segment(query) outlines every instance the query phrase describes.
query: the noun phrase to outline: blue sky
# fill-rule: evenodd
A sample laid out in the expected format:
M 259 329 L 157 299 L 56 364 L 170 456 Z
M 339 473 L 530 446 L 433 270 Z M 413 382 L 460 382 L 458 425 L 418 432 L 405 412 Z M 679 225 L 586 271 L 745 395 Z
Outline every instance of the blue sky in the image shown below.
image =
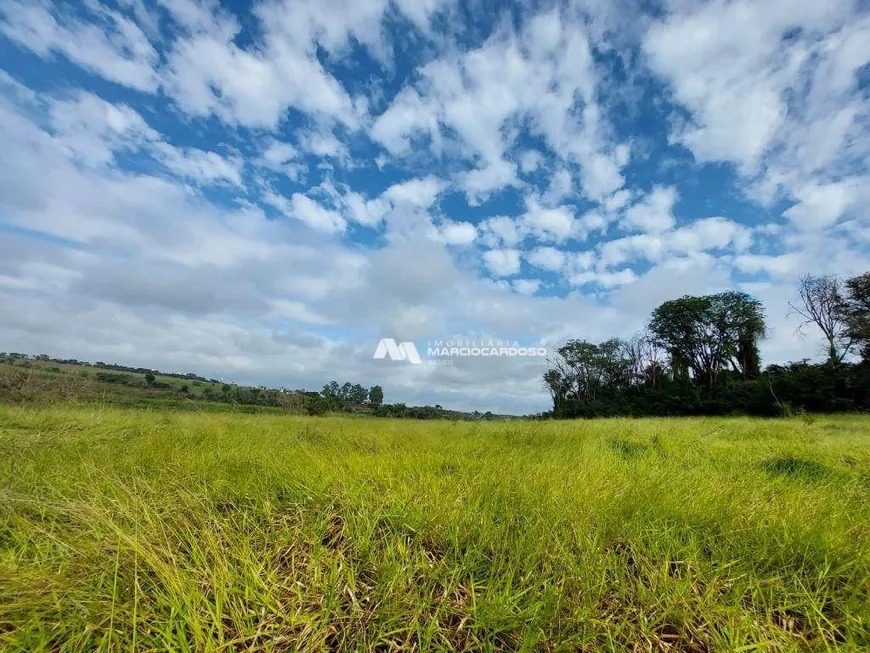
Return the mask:
M 639 330 L 656 304 L 682 294 L 741 288 L 759 297 L 766 305 L 771 334 L 761 349 L 767 363 L 820 355 L 815 337 L 796 337 L 787 306 L 801 273 L 859 274 L 868 268 L 870 177 L 870 10 L 865 2 L 783 0 L 715 2 L 460 2 L 456 0 L 261 0 L 219 3 L 204 0 L 0 1 L 0 306 L 0 348 L 200 372 L 245 382 L 313 389 L 332 379 L 384 384 L 388 400 L 520 413 L 547 407 L 538 365 L 509 361 L 459 361 L 449 368 L 427 368 L 371 359 L 377 341 L 492 337 L 555 345 L 572 336 L 598 340 Z

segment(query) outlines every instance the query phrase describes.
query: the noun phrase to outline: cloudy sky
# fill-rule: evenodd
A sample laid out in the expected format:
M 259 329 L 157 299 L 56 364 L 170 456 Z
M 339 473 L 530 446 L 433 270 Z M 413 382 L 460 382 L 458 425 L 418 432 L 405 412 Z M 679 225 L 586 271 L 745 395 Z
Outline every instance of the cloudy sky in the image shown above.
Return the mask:
M 762 351 L 766 363 L 821 355 L 817 339 L 796 337 L 786 307 L 802 272 L 856 274 L 870 267 L 870 6 L 862 0 L 611 1 L 513 3 L 467 0 L 0 0 L 0 349 L 187 371 L 269 386 L 318 388 L 329 379 L 385 385 L 387 400 L 519 413 L 547 408 L 539 364 L 472 359 L 441 367 L 371 360 L 379 337 L 420 342 L 454 336 L 502 338 L 553 345 L 573 336 L 596 340 L 638 331 L 655 305 L 680 295 L 741 288 L 764 300 L 771 329 Z

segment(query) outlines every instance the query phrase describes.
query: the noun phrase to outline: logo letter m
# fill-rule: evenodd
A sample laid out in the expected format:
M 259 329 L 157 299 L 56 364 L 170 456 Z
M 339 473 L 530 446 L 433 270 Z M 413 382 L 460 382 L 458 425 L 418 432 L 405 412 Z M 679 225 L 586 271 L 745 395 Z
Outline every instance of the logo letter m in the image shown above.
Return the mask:
M 373 357 L 375 359 L 381 359 L 388 358 L 395 361 L 407 361 L 413 364 L 423 364 L 414 342 L 404 342 L 398 343 L 392 338 L 384 338 L 379 341 Z

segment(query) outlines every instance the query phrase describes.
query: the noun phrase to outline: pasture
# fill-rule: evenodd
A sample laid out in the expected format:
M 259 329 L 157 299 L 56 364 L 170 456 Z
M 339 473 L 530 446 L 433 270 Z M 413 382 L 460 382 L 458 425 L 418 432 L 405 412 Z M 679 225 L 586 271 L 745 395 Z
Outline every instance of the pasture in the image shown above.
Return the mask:
M 432 422 L 364 418 L 192 413 L 96 408 L 0 408 L 0 651 L 757 651 L 867 650 L 870 643 L 870 419 L 861 416 L 811 417 L 770 420 L 735 418 L 566 421 Z

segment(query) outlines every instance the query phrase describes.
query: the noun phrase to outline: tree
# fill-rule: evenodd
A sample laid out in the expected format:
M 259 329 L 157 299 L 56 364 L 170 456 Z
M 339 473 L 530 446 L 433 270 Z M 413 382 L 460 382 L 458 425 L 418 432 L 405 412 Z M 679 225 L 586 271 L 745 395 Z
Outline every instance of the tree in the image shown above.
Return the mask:
M 362 405 L 367 401 L 369 393 L 365 387 L 358 383 L 351 386 L 346 401 L 353 405 Z
M 849 279 L 845 283 L 849 294 L 844 301 L 844 312 L 847 325 L 847 337 L 859 348 L 864 362 L 870 362 L 870 271 L 863 274 Z
M 818 277 L 810 275 L 805 275 L 800 278 L 798 288 L 799 304 L 789 303 L 790 313 L 799 315 L 802 319 L 795 332 L 800 334 L 807 325 L 815 325 L 822 333 L 827 343 L 827 353 L 828 361 L 834 364 L 842 362 L 852 347 L 854 340 L 850 333 L 848 312 L 842 296 L 843 282 L 837 276 L 831 275 Z
M 639 332 L 623 343 L 623 354 L 629 368 L 630 383 L 650 387 L 658 387 L 662 382 L 665 375 L 664 365 L 665 353 L 648 332 Z
M 145 380 L 147 385 L 149 386 L 153 386 L 155 382 L 155 375 L 150 373 L 149 373 L 145 375 Z
M 562 371 L 551 367 L 545 373 L 543 377 L 544 385 L 550 393 L 554 408 L 554 414 L 557 416 L 561 415 L 562 410 L 568 391 L 568 383 Z M 553 361 L 549 362 L 553 365 Z
M 688 296 L 665 302 L 653 312 L 649 326 L 654 342 L 668 352 L 672 373 L 675 379 L 687 379 L 690 373 L 696 383 L 710 387 L 718 382 L 720 373 L 729 367 L 746 377 L 757 375 L 760 362 L 757 347 L 758 340 L 764 336 L 766 331 L 761 303 L 743 292 L 730 291 L 701 297 Z
M 600 392 L 605 390 L 613 391 L 627 387 L 631 384 L 632 361 L 626 357 L 626 343 L 616 338 L 612 338 L 597 345 L 585 340 L 572 340 L 557 350 L 558 357 L 550 362 L 553 367 L 545 373 L 543 379 L 554 400 L 554 407 L 568 397 L 588 402 L 595 401 Z
M 562 382 L 565 397 L 593 402 L 600 387 L 600 370 L 597 364 L 598 347 L 594 344 L 585 340 L 572 340 L 557 350 L 559 357 L 555 363 L 558 375 Z
M 381 406 L 384 401 L 384 393 L 383 388 L 379 385 L 375 385 L 369 390 L 368 397 L 369 403 L 376 407 Z
M 731 357 L 731 367 L 745 379 L 757 378 L 760 374 L 761 360 L 758 344 L 759 340 L 767 335 L 762 304 L 745 293 L 730 291 L 714 296 L 714 308 L 718 311 L 723 337 L 728 338 L 728 351 Z
M 327 398 L 336 400 L 341 398 L 341 389 L 336 381 L 332 381 L 325 385 L 321 391 L 321 395 Z

